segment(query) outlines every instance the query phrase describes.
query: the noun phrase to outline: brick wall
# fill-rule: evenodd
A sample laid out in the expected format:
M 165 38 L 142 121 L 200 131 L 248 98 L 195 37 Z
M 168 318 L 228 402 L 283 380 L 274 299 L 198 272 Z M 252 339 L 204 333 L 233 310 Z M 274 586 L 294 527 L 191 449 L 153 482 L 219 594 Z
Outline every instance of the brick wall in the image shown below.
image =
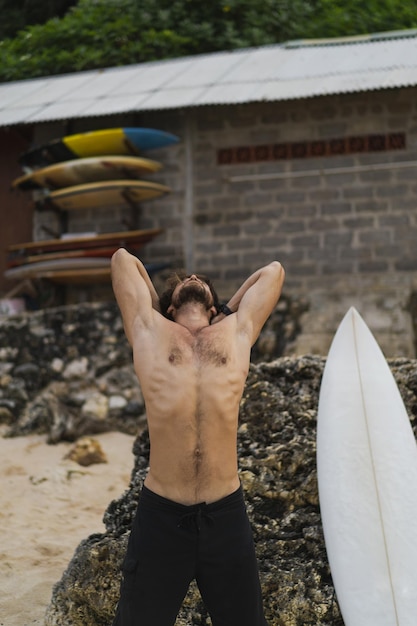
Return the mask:
M 417 178 L 413 162 L 417 162 L 417 88 L 334 96 L 288 102 L 199 108 L 183 111 L 150 113 L 134 120 L 134 124 L 165 129 L 178 134 L 183 141 L 176 146 L 147 155 L 161 161 L 165 167 L 151 178 L 172 186 L 172 194 L 143 204 L 136 217 L 138 227 L 163 227 L 166 232 L 143 250 L 144 261 L 169 260 L 174 264 L 209 273 L 215 280 L 221 294 L 227 297 L 251 271 L 273 259 L 281 260 L 287 271 L 286 290 L 290 295 L 309 297 L 311 305 L 304 321 L 304 331 L 299 350 L 324 352 L 345 306 L 354 303 L 363 315 L 376 320 L 376 312 L 384 311 L 385 321 L 379 320 L 378 332 L 389 353 L 413 357 L 412 312 L 407 309 L 411 294 L 417 291 Z M 69 228 L 76 231 L 104 226 L 106 230 L 119 227 L 127 216 L 116 210 L 105 217 L 101 212 L 70 216 Z M 321 329 L 315 325 L 320 313 Z

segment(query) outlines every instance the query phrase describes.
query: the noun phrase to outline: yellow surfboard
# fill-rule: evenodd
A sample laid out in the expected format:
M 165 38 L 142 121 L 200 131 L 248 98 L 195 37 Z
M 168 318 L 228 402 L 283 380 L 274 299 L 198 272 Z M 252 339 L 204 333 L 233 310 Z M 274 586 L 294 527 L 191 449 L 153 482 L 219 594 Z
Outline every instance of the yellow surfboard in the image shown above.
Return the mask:
M 128 146 L 126 142 L 126 136 L 122 127 L 113 129 L 107 129 L 90 133 L 84 133 L 76 134 L 64 137 L 63 142 L 73 154 L 85 157 L 92 156 L 99 154 L 116 154 L 131 153 L 132 151 Z
M 44 188 L 55 189 L 89 183 L 115 179 L 138 179 L 145 173 L 152 173 L 161 169 L 161 164 L 155 161 L 139 157 L 109 155 L 101 157 L 90 157 L 62 162 L 33 171 L 14 180 L 11 186 L 16 189 L 29 190 Z
M 45 198 L 37 203 L 38 208 L 45 208 L 52 206 L 64 210 L 69 210 L 110 208 L 127 204 L 132 205 L 161 196 L 170 192 L 170 188 L 162 184 L 145 181 L 121 180 L 115 180 L 74 186 L 51 192 Z
M 21 155 L 19 161 L 23 167 L 41 167 L 55 162 L 71 160 L 78 157 L 83 158 L 92 156 L 109 155 L 136 155 L 141 154 L 145 151 L 164 147 L 177 143 L 179 138 L 173 134 L 155 129 L 147 128 L 131 127 L 133 128 L 114 128 L 69 135 L 32 149 Z

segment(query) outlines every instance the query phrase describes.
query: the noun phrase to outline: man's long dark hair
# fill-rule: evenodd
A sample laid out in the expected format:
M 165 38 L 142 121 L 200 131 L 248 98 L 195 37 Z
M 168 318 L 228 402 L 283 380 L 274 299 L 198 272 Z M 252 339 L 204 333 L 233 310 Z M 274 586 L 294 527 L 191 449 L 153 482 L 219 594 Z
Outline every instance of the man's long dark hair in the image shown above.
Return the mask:
M 179 271 L 173 273 L 166 281 L 167 288 L 161 295 L 159 299 L 160 311 L 166 318 L 172 320 L 172 316 L 167 311 L 172 302 L 172 296 L 175 289 L 184 279 L 190 276 L 183 271 Z M 211 281 L 205 275 L 195 274 L 199 279 L 207 284 L 213 297 L 213 304 L 217 311 L 219 306 L 219 299 Z

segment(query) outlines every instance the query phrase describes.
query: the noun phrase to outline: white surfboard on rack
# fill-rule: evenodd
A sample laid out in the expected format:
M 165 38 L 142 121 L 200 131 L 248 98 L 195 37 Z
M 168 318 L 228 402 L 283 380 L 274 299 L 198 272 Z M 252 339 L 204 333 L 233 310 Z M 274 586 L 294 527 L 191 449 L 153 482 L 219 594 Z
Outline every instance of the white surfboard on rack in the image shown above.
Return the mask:
M 417 626 L 417 447 L 412 428 L 397 386 L 384 356 L 366 324 L 355 309 L 351 308 L 345 316 L 336 333 L 328 355 L 320 390 L 317 435 L 317 462 L 320 505 L 326 546 L 332 577 L 345 626 Z

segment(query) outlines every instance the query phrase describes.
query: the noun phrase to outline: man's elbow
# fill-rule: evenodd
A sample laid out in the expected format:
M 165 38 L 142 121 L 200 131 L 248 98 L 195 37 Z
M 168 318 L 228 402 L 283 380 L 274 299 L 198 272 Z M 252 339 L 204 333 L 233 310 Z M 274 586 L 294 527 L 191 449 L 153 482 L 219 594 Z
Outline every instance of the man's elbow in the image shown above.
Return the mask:
M 114 252 L 111 258 L 110 266 L 111 280 L 114 288 L 117 282 L 119 284 L 120 279 L 125 273 L 124 269 L 126 265 L 126 263 L 128 252 L 124 248 L 120 248 L 115 252 Z
M 125 248 L 121 247 L 120 246 L 113 254 L 111 258 L 111 265 L 115 265 L 123 261 L 124 258 L 129 254 Z
M 127 262 L 130 255 L 125 248 L 122 247 L 117 250 L 113 254 L 111 258 L 111 268 L 112 276 L 121 267 Z
M 275 260 L 270 263 L 267 267 L 270 268 L 281 282 L 284 280 L 285 276 L 285 271 L 283 267 L 280 262 Z

